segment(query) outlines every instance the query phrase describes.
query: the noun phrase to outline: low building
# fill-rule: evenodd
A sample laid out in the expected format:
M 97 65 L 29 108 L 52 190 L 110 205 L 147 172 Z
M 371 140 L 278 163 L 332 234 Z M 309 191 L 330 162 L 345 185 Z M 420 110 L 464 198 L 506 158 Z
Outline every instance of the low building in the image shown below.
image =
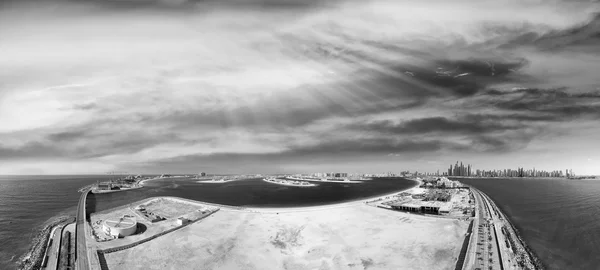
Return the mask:
M 450 212 L 452 208 L 452 207 L 449 203 L 447 204 L 442 205 L 439 209 L 439 214 L 450 214 Z
M 392 209 L 396 210 L 412 212 L 421 212 L 421 208 L 420 205 L 409 203 L 405 203 L 403 204 L 395 205 L 391 205 Z
M 135 218 L 129 216 L 125 216 L 118 219 L 108 219 L 104 221 L 102 229 L 108 235 L 117 238 L 119 238 L 131 235 L 135 233 L 137 229 L 137 223 Z
M 112 188 L 112 187 L 111 183 L 98 183 L 97 186 L 98 189 L 101 190 L 111 190 Z
M 409 201 L 400 201 L 390 204 L 390 207 L 395 210 L 411 212 L 419 213 L 432 214 L 437 214 L 435 215 L 441 214 L 440 208 L 449 213 L 451 206 L 449 203 L 437 201 L 421 201 L 411 200 Z
M 178 219 L 177 217 L 177 225 L 185 225 L 189 223 L 191 221 L 189 220 L 188 219 L 183 217 L 179 217 Z

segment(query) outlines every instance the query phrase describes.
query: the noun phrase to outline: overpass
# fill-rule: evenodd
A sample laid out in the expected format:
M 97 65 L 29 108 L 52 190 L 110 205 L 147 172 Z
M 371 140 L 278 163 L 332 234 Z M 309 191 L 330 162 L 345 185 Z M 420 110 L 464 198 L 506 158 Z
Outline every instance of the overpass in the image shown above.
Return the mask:
M 86 235 L 85 231 L 86 221 L 86 199 L 88 194 L 90 190 L 82 192 L 81 196 L 79 200 L 76 218 L 75 239 L 75 245 L 76 249 L 75 254 L 75 264 L 77 270 L 89 270 L 89 260 L 87 254 Z

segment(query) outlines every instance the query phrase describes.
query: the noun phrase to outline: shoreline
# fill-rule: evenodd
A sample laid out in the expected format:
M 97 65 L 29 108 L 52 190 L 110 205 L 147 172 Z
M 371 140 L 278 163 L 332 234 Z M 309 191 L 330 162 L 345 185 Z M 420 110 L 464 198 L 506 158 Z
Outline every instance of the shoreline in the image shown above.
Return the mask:
M 21 256 L 19 258 L 16 262 L 17 269 L 22 270 L 40 269 L 43 259 L 46 254 L 46 250 L 52 230 L 59 226 L 63 224 L 67 224 L 73 222 L 75 216 L 60 216 L 55 218 L 46 224 L 44 226 L 36 235 L 32 237 L 31 241 L 31 245 L 27 252 Z
M 363 183 L 363 181 L 369 181 L 367 180 L 353 180 L 343 181 L 331 180 L 313 179 L 299 178 L 293 177 L 287 176 L 289 177 L 284 177 L 285 180 L 303 181 L 312 182 L 331 183 L 350 184 L 354 184 Z
M 139 182 L 138 184 L 142 187 L 144 187 L 144 184 L 145 182 L 153 180 L 165 179 L 167 178 L 156 177 L 154 178 L 145 179 Z
M 265 178 L 262 179 L 262 180 L 269 183 L 281 185 L 285 186 L 302 187 L 313 187 L 318 186 L 318 185 L 310 183 L 307 185 L 302 185 L 290 184 L 273 181 L 268 180 Z M 284 181 L 294 181 L 292 180 L 287 180 L 287 179 Z M 297 181 L 299 180 L 294 180 Z
M 234 206 L 189 199 L 172 196 L 159 196 L 159 197 L 180 199 L 181 200 L 187 200 L 191 202 L 205 204 L 219 207 L 223 210 L 246 212 L 265 213 L 301 212 L 306 211 L 314 211 L 326 209 L 345 207 L 364 204 L 375 199 L 383 198 L 418 188 L 421 182 L 419 180 L 403 178 L 403 179 L 415 182 L 413 186 L 399 190 L 383 194 L 348 201 L 338 202 L 327 204 L 304 206 L 284 206 L 280 207 L 268 206 L 263 207 L 253 206 Z
M 510 219 L 504 212 L 502 208 L 497 205 L 495 201 L 484 192 L 474 187 L 467 185 L 472 189 L 474 189 L 481 194 L 482 197 L 490 203 L 492 209 L 501 217 L 501 221 L 503 225 L 507 230 L 512 230 L 512 234 L 517 238 L 513 240 L 510 236 L 511 232 L 509 231 L 509 241 L 511 245 L 511 249 L 514 254 L 518 254 L 528 265 L 526 269 L 545 270 L 546 268 L 544 264 L 535 253 L 527 244 L 525 240 L 522 237 L 520 232 Z M 521 248 L 524 250 L 520 252 L 514 252 L 514 248 L 520 249 Z M 521 247 L 514 247 L 515 241 Z M 503 233 L 505 240 L 507 236 Z M 533 268 L 529 267 L 532 266 Z
M 317 211 L 316 210 L 344 207 L 356 205 L 364 204 L 375 199 L 383 198 L 387 197 L 413 189 L 418 188 L 420 184 L 419 180 L 403 178 L 403 179 L 408 180 L 415 182 L 416 184 L 411 187 L 396 191 L 364 198 L 361 198 L 353 200 L 328 204 L 309 206 L 296 206 L 274 207 L 257 207 L 255 206 L 245 207 L 242 208 L 247 209 L 253 212 L 265 213 L 288 212 Z
M 215 206 L 222 208 L 222 210 L 271 214 L 287 212 L 294 212 L 315 211 L 319 210 L 353 206 L 363 204 L 376 199 L 391 196 L 399 193 L 408 191 L 419 187 L 421 181 L 414 179 L 400 178 L 414 182 L 412 186 L 386 193 L 352 200 L 325 204 L 305 206 L 285 206 L 281 207 L 267 206 L 263 207 L 251 206 L 240 206 L 226 205 L 208 202 L 187 199 L 178 197 L 168 196 L 158 196 L 161 197 L 172 197 L 177 199 L 188 200 L 192 202 Z M 45 253 L 46 246 L 48 242 L 48 237 L 52 229 L 58 225 L 68 223 L 74 216 L 59 216 L 54 218 L 42 227 L 32 238 L 30 247 L 26 253 L 20 256 L 16 262 L 17 269 L 22 270 L 36 269 L 40 266 Z M 149 179 L 142 180 L 139 184 L 143 187 L 143 183 L 150 180 L 167 179 L 158 177 Z M 80 188 L 85 189 L 88 186 Z
M 542 262 L 534 251 L 529 246 L 523 238 L 518 228 L 514 225 L 510 219 L 504 212 L 496 203 L 495 201 L 481 190 L 477 189 L 481 194 L 483 194 L 492 205 L 495 209 L 502 217 L 503 223 L 512 230 L 517 239 L 519 244 L 523 247 L 531 263 L 534 267 L 534 269 L 538 269 L 542 270 L 546 269 L 546 267 L 543 262 Z
M 199 180 L 194 182 L 199 183 L 206 183 L 217 184 L 221 184 L 229 182 L 244 180 L 246 179 L 233 179 L 231 180 Z M 251 179 L 253 178 L 249 178 L 247 179 Z
M 91 191 L 94 194 L 113 193 L 115 192 L 126 191 L 133 190 L 142 188 L 144 187 L 140 185 L 135 187 L 127 188 L 116 190 L 96 190 L 92 188 Z

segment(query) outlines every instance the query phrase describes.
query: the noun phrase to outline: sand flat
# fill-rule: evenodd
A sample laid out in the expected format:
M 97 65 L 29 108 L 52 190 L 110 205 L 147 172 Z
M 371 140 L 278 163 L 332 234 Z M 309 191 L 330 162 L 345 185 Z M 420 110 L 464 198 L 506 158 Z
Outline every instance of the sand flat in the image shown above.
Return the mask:
M 207 218 L 182 229 L 127 250 L 106 254 L 106 260 L 110 269 L 299 269 L 452 269 L 455 265 L 468 223 L 463 221 L 422 216 L 376 208 L 362 203 L 343 207 L 316 209 L 310 211 L 254 212 L 223 209 Z

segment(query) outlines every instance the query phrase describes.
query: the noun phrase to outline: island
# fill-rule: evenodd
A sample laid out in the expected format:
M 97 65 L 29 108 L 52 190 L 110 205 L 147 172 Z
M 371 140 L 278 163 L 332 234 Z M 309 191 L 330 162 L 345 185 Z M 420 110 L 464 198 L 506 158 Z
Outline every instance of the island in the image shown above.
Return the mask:
M 327 268 L 354 269 L 442 269 L 455 268 L 464 250 L 463 243 L 471 224 L 475 203 L 469 199 L 470 190 L 465 187 L 448 190 L 427 189 L 417 186 L 412 188 L 366 199 L 321 206 L 273 208 L 235 207 L 173 197 L 154 197 L 100 212 L 86 213 L 84 207 L 81 217 L 83 221 L 80 233 L 83 238 L 83 251 L 76 254 L 85 258 L 86 269 L 162 269 L 166 268 L 185 269 L 190 265 L 196 265 L 201 269 L 304 269 Z M 280 184 L 295 180 L 268 177 L 263 180 Z M 415 209 L 403 208 L 404 204 L 420 204 Z
M 267 182 L 282 185 L 289 186 L 308 187 L 313 187 L 318 185 L 311 183 L 310 183 L 306 181 L 290 180 L 286 179 L 279 179 L 274 177 L 271 177 L 267 178 L 262 179 Z
M 476 269 L 545 269 L 519 235 L 517 230 L 489 197 L 477 189 L 445 177 L 415 178 L 416 186 L 408 189 L 369 198 L 321 206 L 266 208 L 229 206 L 175 197 L 153 197 L 99 212 L 87 212 L 93 202 L 86 202 L 87 191 L 82 194 L 75 224 L 69 225 L 73 235 L 62 233 L 68 243 L 42 252 L 31 263 L 37 262 L 40 257 L 44 259 L 41 264 L 75 266 L 79 269 L 187 269 L 189 265 L 196 265 L 200 269 Z M 282 185 L 305 186 L 319 186 L 312 183 L 265 176 L 264 181 Z M 52 254 L 67 252 L 78 259 L 74 261 L 57 261 Z

